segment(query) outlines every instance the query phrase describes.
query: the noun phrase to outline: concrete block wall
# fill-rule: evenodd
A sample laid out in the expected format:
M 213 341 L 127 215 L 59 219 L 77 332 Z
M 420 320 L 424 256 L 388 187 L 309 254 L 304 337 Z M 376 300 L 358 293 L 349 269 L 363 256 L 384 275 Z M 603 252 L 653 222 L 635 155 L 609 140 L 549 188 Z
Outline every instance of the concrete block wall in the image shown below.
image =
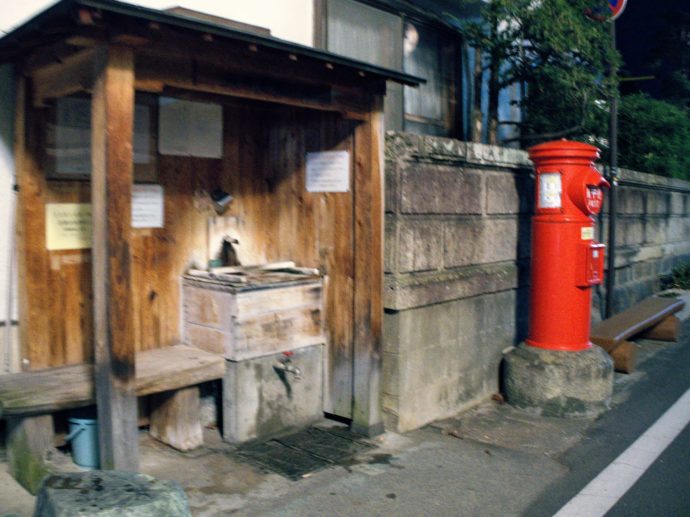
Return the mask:
M 531 164 L 524 151 L 402 133 L 388 133 L 386 143 L 385 286 L 384 302 L 383 393 L 382 404 L 386 428 L 403 432 L 455 414 L 486 399 L 499 390 L 499 373 L 503 350 L 523 341 L 527 331 L 530 239 L 530 220 L 534 194 Z M 619 193 L 620 214 L 617 226 L 617 244 L 615 310 L 619 310 L 659 290 L 659 276 L 669 272 L 674 265 L 690 258 L 690 183 L 629 171 L 622 171 Z M 607 240 L 605 216 L 599 220 L 597 235 Z

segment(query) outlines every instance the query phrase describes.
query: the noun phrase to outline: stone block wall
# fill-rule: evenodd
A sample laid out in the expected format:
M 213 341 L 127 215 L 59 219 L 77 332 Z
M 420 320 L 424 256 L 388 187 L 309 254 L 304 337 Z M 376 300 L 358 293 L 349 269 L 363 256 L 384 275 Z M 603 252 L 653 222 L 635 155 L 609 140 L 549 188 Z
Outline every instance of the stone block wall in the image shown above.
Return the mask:
M 617 312 L 658 291 L 661 286 L 660 279 L 680 263 L 690 261 L 690 182 L 621 169 L 617 220 L 616 225 L 616 273 L 613 310 Z M 608 243 L 608 219 L 605 215 L 600 218 L 601 228 L 600 234 Z M 604 210 L 609 211 L 605 204 Z
M 383 396 L 382 404 L 386 428 L 403 432 L 455 414 L 487 398 L 499 390 L 499 372 L 503 351 L 525 339 L 527 330 L 531 209 L 534 195 L 531 164 L 524 151 L 402 133 L 388 133 L 386 143 L 385 286 L 384 299 Z M 619 192 L 620 217 L 617 224 L 616 309 L 621 309 L 659 289 L 659 277 L 681 261 L 690 258 L 690 183 L 623 170 Z M 598 234 L 605 236 L 606 219 L 601 217 Z

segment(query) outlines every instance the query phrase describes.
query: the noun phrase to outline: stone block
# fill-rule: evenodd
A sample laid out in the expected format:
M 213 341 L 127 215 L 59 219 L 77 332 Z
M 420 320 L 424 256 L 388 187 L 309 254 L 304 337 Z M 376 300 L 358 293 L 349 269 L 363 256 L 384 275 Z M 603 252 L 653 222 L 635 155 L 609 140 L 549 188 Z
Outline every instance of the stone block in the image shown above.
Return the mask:
M 483 245 L 485 229 L 485 221 L 482 219 L 460 219 L 446 222 L 444 226 L 444 266 L 448 268 L 479 264 L 483 261 Z
M 323 416 L 323 345 L 315 345 L 294 350 L 291 359 L 291 364 L 300 370 L 299 375 L 284 370 L 280 364 L 281 354 L 274 354 L 241 361 L 226 361 L 226 372 L 223 382 L 223 439 L 231 443 L 240 443 L 256 439 L 264 439 L 306 427 Z
M 116 471 L 97 471 L 64 473 L 48 476 L 42 484 L 36 501 L 35 517 L 118 517 L 122 516 L 141 517 L 175 516 L 184 517 L 191 517 L 187 496 L 177 482 L 160 480 L 151 476 L 134 472 Z
M 508 291 L 396 312 L 394 318 L 398 325 L 399 354 L 394 357 L 384 354 L 384 362 L 398 358 L 398 393 L 386 401 L 397 406 L 388 408 L 387 425 L 395 425 L 394 431 L 406 431 L 420 427 L 432 421 L 455 414 L 476 401 L 487 397 L 497 389 L 501 351 L 513 343 L 516 317 L 516 292 Z M 394 378 L 392 373 L 386 378 Z
M 392 354 L 384 352 L 382 356 L 382 392 L 398 397 L 400 393 L 400 382 L 399 378 L 400 358 L 399 354 Z
M 518 243 L 521 223 L 517 218 L 488 218 L 486 219 L 459 219 L 445 223 L 444 241 L 445 245 L 444 266 L 448 268 L 512 260 L 516 260 L 518 253 Z M 529 235 L 529 225 L 525 229 L 523 224 L 523 234 Z M 523 244 L 529 248 L 529 240 L 524 240 Z
M 433 136 L 422 136 L 419 142 L 417 159 L 458 162 L 464 162 L 466 159 L 467 147 L 468 143 L 456 139 Z
M 531 213 L 533 209 L 533 201 L 534 197 L 533 186 L 533 182 L 528 174 L 516 172 L 506 172 L 497 173 L 486 173 L 485 177 L 487 202 L 486 200 L 486 214 L 506 214 Z
M 667 222 L 666 218 L 654 217 L 649 217 L 646 219 L 644 240 L 645 243 L 660 244 L 667 242 Z M 641 241 L 634 241 L 632 236 L 628 239 L 626 239 L 628 244 L 637 244 Z M 637 237 L 636 233 L 633 237 Z
M 419 154 L 419 149 L 423 137 L 417 134 L 388 131 L 385 136 L 385 156 L 386 162 L 393 161 L 403 161 L 412 159 Z
M 684 211 L 685 199 L 689 195 L 678 192 L 672 192 L 670 195 L 670 211 L 671 215 L 683 215 Z
M 407 214 L 481 214 L 483 207 L 483 184 L 481 172 L 475 171 L 468 171 L 455 167 L 432 164 L 408 164 L 401 173 L 400 193 L 401 199 L 401 212 Z
M 640 262 L 632 265 L 632 280 L 640 280 L 647 279 L 653 275 L 653 270 L 651 262 Z
M 618 205 L 619 212 L 625 214 L 644 214 L 646 202 L 645 199 L 647 194 L 643 189 L 625 187 L 619 190 Z
M 384 222 L 384 273 L 397 273 L 398 242 L 398 220 L 397 216 L 386 214 Z
M 399 183 L 400 181 L 399 166 L 397 161 L 390 160 L 386 162 L 385 167 L 384 200 L 385 213 L 399 213 L 400 201 Z
M 673 217 L 668 220 L 667 238 L 668 242 L 688 242 L 690 234 L 690 217 Z
M 485 223 L 485 231 L 483 237 L 483 253 L 482 262 L 486 263 L 513 260 L 517 259 L 518 251 L 519 221 L 515 218 L 502 219 L 488 219 Z
M 421 271 L 439 269 L 443 266 L 443 225 L 440 221 L 428 220 L 400 220 L 399 225 L 397 256 L 397 271 L 402 272 Z
M 482 294 L 501 291 L 518 287 L 521 269 L 514 262 L 494 265 L 474 266 L 447 271 L 428 273 L 422 273 L 415 275 L 400 277 L 387 276 L 384 280 L 384 308 L 391 310 L 402 310 L 475 296 Z
M 660 215 L 669 214 L 671 207 L 671 194 L 667 192 L 660 192 L 650 191 L 646 193 L 646 214 Z
M 398 354 L 400 350 L 400 323 L 401 313 L 398 311 L 387 311 L 384 312 L 383 323 L 383 330 L 382 351 L 385 353 L 394 354 Z
M 616 222 L 616 244 L 620 246 L 629 245 L 639 245 L 644 241 L 645 233 L 645 220 L 641 218 L 637 217 L 620 216 Z
M 627 266 L 625 267 L 619 268 L 615 270 L 615 283 L 618 284 L 626 283 L 632 280 L 632 275 L 633 275 L 631 266 Z
M 527 152 L 517 149 L 484 144 L 478 143 L 468 142 L 466 150 L 467 162 L 485 165 L 516 167 L 532 167 L 532 162 L 529 160 Z

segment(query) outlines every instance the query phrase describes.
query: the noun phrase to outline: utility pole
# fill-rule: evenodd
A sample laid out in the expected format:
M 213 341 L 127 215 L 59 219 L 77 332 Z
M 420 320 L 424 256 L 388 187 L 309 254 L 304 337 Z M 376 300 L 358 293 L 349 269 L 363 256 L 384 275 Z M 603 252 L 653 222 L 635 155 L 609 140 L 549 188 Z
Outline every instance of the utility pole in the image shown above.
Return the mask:
M 608 219 L 608 245 L 606 287 L 605 316 L 609 319 L 613 314 L 613 298 L 615 286 L 616 226 L 617 204 L 618 174 L 617 158 L 618 152 L 618 92 L 614 90 L 610 100 L 610 134 L 609 138 L 610 160 L 609 183 L 610 183 Z M 615 21 L 613 18 L 610 22 L 610 32 L 612 51 L 616 51 L 616 42 Z M 616 78 L 617 74 L 616 66 L 612 63 L 609 71 L 614 87 L 617 88 Z

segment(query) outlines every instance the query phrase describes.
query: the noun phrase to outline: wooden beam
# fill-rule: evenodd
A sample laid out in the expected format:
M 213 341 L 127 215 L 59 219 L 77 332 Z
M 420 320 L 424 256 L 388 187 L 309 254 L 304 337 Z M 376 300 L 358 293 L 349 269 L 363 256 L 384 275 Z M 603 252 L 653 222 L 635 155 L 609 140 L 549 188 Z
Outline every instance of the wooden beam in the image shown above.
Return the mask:
M 354 179 L 355 223 L 355 262 L 354 284 L 355 288 L 354 319 L 354 383 L 352 428 L 356 431 L 370 436 L 383 432 L 381 409 L 381 377 L 383 298 L 383 107 L 382 97 L 374 96 L 368 122 L 361 123 L 355 130 L 355 175 Z
M 93 61 L 94 53 L 92 49 L 78 52 L 64 59 L 59 63 L 52 64 L 39 68 L 32 73 L 34 87 L 33 98 L 34 106 L 43 106 L 46 100 L 90 90 L 93 82 Z
M 354 90 L 341 87 L 333 87 L 301 77 L 297 80 L 289 73 L 276 76 L 276 71 L 266 67 L 262 76 L 253 68 L 246 69 L 229 59 L 223 62 L 216 62 L 187 53 L 175 54 L 169 51 L 165 53 L 148 49 L 137 51 L 136 90 L 162 93 L 168 88 L 243 98 L 327 111 L 346 113 L 348 118 L 364 119 L 368 111 L 367 97 Z
M 131 281 L 131 198 L 133 170 L 134 62 L 133 50 L 123 47 L 112 46 L 95 50 L 95 77 L 92 101 L 92 188 L 94 329 L 96 397 L 98 408 L 101 466 L 105 469 L 138 470 L 138 441 L 135 372 L 135 357 Z

